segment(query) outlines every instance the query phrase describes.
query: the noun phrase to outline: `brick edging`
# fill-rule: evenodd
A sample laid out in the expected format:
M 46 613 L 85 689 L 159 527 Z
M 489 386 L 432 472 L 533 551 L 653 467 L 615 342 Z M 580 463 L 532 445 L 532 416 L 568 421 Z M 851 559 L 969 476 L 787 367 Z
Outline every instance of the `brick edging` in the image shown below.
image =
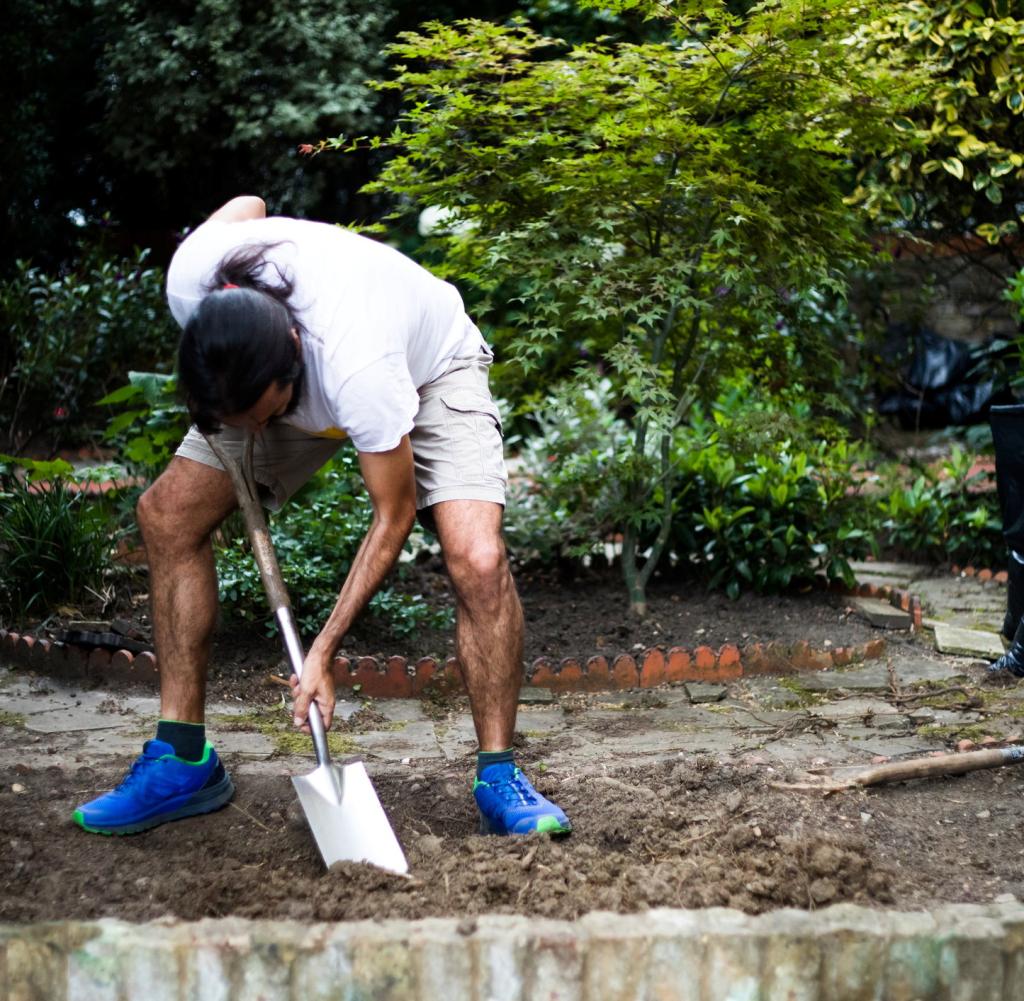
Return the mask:
M 860 583 L 851 588 L 839 581 L 826 581 L 825 589 L 838 593 L 887 601 L 892 606 L 910 614 L 912 619 L 912 632 L 920 632 L 922 628 L 923 616 L 922 604 L 919 596 L 907 590 L 888 585 Z
M 280 1001 L 303 997 L 389 998 L 393 1001 L 434 1001 L 438 998 L 571 998 L 580 1001 L 624 1001 L 640 997 L 679 1001 L 715 1001 L 727 997 L 800 998 L 810 1001 L 862 998 L 984 999 L 988 1001 L 1017 1001 L 1024 996 L 1024 907 L 1016 900 L 989 904 L 948 904 L 917 912 L 888 911 L 842 903 L 816 911 L 784 909 L 753 916 L 722 907 L 699 910 L 654 909 L 634 914 L 591 912 L 574 921 L 508 915 L 323 923 L 222 918 L 190 922 L 168 919 L 140 924 L 111 919 L 0 926 L 0 997 L 28 1001 L 80 998 L 148 997 L 180 1001 L 200 997 L 241 997 Z
M 609 657 L 597 655 L 585 659 L 538 657 L 526 669 L 526 684 L 559 693 L 611 691 L 653 687 L 672 682 L 729 682 L 745 676 L 788 674 L 842 667 L 884 656 L 886 641 L 880 637 L 857 645 L 818 649 L 805 640 L 792 644 L 774 642 L 697 648 L 655 646 L 636 656 L 624 653 Z M 0 656 L 39 670 L 75 676 L 90 675 L 119 680 L 143 679 L 152 681 L 159 676 L 155 654 L 96 648 L 90 651 L 75 646 L 0 629 Z M 458 692 L 465 688 L 457 659 L 389 657 L 384 659 L 336 657 L 334 668 L 336 686 L 377 698 L 412 698 L 429 691 Z M 837 593 L 882 599 L 910 614 L 915 633 L 922 628 L 922 604 L 917 594 L 887 585 L 859 584 L 850 589 L 839 581 L 820 581 L 823 587 Z
M 650 648 L 639 655 L 595 656 L 585 659 L 539 657 L 526 670 L 526 684 L 562 693 L 608 691 L 655 687 L 668 682 L 726 682 L 753 675 L 788 674 L 842 667 L 883 656 L 887 644 L 880 638 L 857 645 L 818 650 L 805 640 L 792 644 L 774 642 L 745 645 L 726 644 L 717 649 L 705 645 L 690 649 L 676 646 Z M 155 654 L 98 648 L 88 651 L 78 647 L 0 629 L 0 656 L 20 665 L 49 673 L 119 679 L 155 680 L 159 675 Z M 334 666 L 336 686 L 379 698 L 417 697 L 426 691 L 455 692 L 464 688 L 460 667 L 454 657 L 441 662 L 431 656 L 414 660 L 394 655 L 381 661 L 374 657 L 336 658 Z
M 994 571 L 989 568 L 976 568 L 972 565 L 967 565 L 961 568 L 958 564 L 951 565 L 951 573 L 955 576 L 974 578 L 984 582 L 993 582 L 1005 585 L 1008 581 L 1008 574 L 1006 570 Z

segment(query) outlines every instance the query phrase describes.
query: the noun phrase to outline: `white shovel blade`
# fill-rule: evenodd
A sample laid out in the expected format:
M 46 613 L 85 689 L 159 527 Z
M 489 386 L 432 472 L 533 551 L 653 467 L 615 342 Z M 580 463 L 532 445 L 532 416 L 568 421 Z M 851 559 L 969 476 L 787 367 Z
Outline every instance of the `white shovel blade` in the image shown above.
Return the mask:
M 321 765 L 308 775 L 292 777 L 292 781 L 318 847 L 327 867 L 338 861 L 367 862 L 400 875 L 408 872 L 408 863 L 362 762 L 357 761 L 344 765 Z

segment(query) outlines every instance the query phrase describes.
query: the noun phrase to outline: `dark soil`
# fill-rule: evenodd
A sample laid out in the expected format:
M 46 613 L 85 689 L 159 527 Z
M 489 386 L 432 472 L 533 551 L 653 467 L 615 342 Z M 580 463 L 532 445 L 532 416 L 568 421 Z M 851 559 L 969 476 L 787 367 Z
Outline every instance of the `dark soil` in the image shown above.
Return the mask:
M 365 865 L 342 864 L 325 874 L 287 776 L 240 776 L 235 802 L 217 813 L 164 826 L 142 835 L 110 839 L 82 832 L 69 821 L 74 805 L 110 787 L 120 776 L 109 769 L 21 766 L 0 791 L 3 843 L 0 859 L 0 922 L 104 917 L 146 920 L 169 914 L 186 919 L 229 916 L 326 920 L 457 915 L 467 921 L 484 911 L 572 918 L 594 909 L 632 912 L 656 906 L 693 907 L 724 905 L 755 913 L 786 906 L 813 908 L 841 901 L 911 910 L 945 902 L 987 901 L 1006 891 L 1024 897 L 1024 854 L 1019 835 L 1019 806 L 1024 790 L 1024 772 L 1010 769 L 828 797 L 771 789 L 781 773 L 695 758 L 674 763 L 578 775 L 533 771 L 539 787 L 566 806 L 577 832 L 565 839 L 477 837 L 465 766 L 417 765 L 404 774 L 378 777 L 375 786 L 409 856 L 412 879 L 397 877 Z

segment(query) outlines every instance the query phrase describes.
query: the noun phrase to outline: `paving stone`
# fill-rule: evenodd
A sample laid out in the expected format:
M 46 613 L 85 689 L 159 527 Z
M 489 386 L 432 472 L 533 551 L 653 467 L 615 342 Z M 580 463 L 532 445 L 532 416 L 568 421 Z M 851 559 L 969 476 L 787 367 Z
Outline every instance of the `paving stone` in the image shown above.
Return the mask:
M 865 667 L 842 671 L 826 671 L 803 674 L 799 678 L 799 685 L 810 692 L 828 692 L 838 690 L 861 691 L 888 690 L 890 682 L 886 666 L 878 664 L 872 664 Z
M 895 658 L 893 662 L 894 672 L 899 685 L 908 685 L 926 681 L 930 682 L 949 681 L 964 674 L 960 665 L 947 661 L 915 655 L 904 658 Z
M 403 698 L 374 700 L 372 704 L 373 709 L 379 712 L 392 722 L 420 722 L 428 719 L 420 700 Z
M 925 618 L 932 622 L 941 622 L 962 628 L 970 628 L 996 632 L 1001 628 L 1006 606 L 1005 590 L 997 588 L 987 588 L 976 580 L 950 577 L 924 580 L 914 584 L 912 589 L 921 599 L 924 608 Z
M 935 629 L 936 646 L 940 652 L 995 660 L 1005 652 L 1002 641 L 996 633 L 962 628 L 938 622 Z
M 887 585 L 904 588 L 921 575 L 922 567 L 918 564 L 895 562 L 853 561 L 849 564 L 858 583 Z
M 399 730 L 387 731 L 372 731 L 353 735 L 361 750 L 372 756 L 385 759 L 398 760 L 405 758 L 432 759 L 438 757 L 440 750 L 433 723 L 429 721 L 409 722 Z
M 54 711 L 38 712 L 25 716 L 25 728 L 32 732 L 44 734 L 101 730 L 112 730 L 124 727 L 125 721 L 120 715 L 100 714 L 91 708 L 70 705 L 59 708 Z
M 727 692 L 727 686 L 695 682 L 685 684 L 684 687 L 692 704 L 720 702 L 725 696 Z
M 887 629 L 904 630 L 911 628 L 913 621 L 912 616 L 907 612 L 902 610 L 883 600 L 863 597 L 857 597 L 853 599 L 853 606 L 874 626 Z
M 893 705 L 881 699 L 863 698 L 850 698 L 811 707 L 807 711 L 812 715 L 825 718 L 840 718 L 863 719 L 873 717 L 892 717 L 901 715 Z
M 873 727 L 842 727 L 838 735 L 849 742 L 845 747 L 844 753 L 848 758 L 852 748 L 856 748 L 856 753 L 868 756 L 883 756 L 893 758 L 909 754 L 918 754 L 933 750 L 943 745 L 943 741 L 913 734 L 908 734 L 902 737 L 883 733 Z
M 472 722 L 467 713 L 450 722 L 438 723 L 434 724 L 435 738 L 445 758 L 450 761 L 456 761 L 467 757 L 476 751 L 477 744 L 476 733 Z
M 520 689 L 519 696 L 519 703 L 526 705 L 549 704 L 555 701 L 554 695 L 550 689 L 533 686 L 525 686 Z
M 215 744 L 219 754 L 224 755 L 234 755 L 249 759 L 266 760 L 273 756 L 275 752 L 274 742 L 264 734 L 248 731 L 227 731 L 222 733 L 215 733 Z

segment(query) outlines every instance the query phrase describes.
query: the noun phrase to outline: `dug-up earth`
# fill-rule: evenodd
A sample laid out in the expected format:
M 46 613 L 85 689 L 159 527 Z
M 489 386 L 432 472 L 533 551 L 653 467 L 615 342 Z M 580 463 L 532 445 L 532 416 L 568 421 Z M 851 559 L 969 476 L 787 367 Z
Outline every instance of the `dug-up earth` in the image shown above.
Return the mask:
M 342 702 L 332 740 L 336 754 L 362 756 L 409 859 L 411 878 L 393 876 L 365 865 L 343 864 L 325 873 L 288 778 L 314 767 L 306 739 L 293 734 L 279 688 L 246 683 L 244 700 L 218 688 L 209 731 L 236 782 L 236 799 L 221 811 L 127 838 L 88 835 L 70 822 L 74 806 L 112 787 L 151 732 L 159 708 L 152 692 L 76 687 L 10 667 L 0 667 L 0 921 L 229 916 L 326 920 L 457 915 L 468 923 L 484 912 L 572 918 L 589 911 L 725 905 L 755 914 L 786 906 L 813 908 L 845 900 L 881 908 L 918 909 L 942 902 L 986 902 L 1009 894 L 1024 898 L 1024 768 L 1004 768 L 835 793 L 785 788 L 855 766 L 957 751 L 958 746 L 1017 743 L 1024 728 L 1024 685 L 993 685 L 975 660 L 937 653 L 929 637 L 889 630 L 887 657 L 840 671 L 740 680 L 727 687 L 680 685 L 645 691 L 559 696 L 524 690 L 516 739 L 519 760 L 543 793 L 561 802 L 575 825 L 570 837 L 506 839 L 478 837 L 470 788 L 475 744 L 468 707 L 462 697 Z

